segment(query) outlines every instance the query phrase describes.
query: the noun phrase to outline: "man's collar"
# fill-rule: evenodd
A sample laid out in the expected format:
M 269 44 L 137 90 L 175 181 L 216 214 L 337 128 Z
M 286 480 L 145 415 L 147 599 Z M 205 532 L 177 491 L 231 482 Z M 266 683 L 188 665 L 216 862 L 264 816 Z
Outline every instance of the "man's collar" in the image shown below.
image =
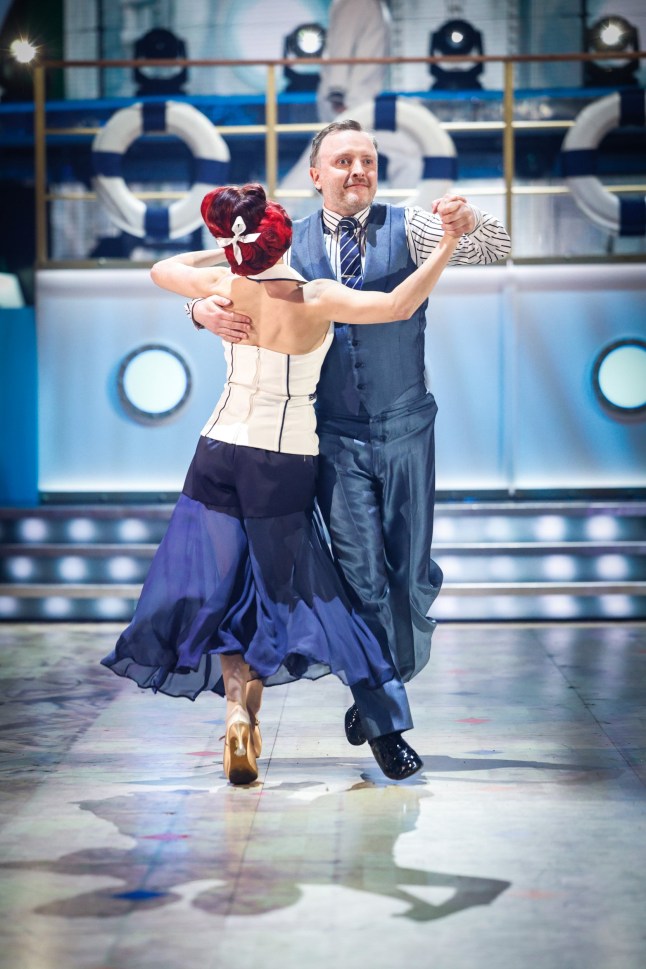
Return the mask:
M 336 234 L 338 230 L 338 225 L 342 217 L 323 206 L 322 213 L 323 226 L 332 234 Z M 352 216 L 358 220 L 363 231 L 367 223 L 371 207 L 369 204 L 368 206 L 356 213 Z

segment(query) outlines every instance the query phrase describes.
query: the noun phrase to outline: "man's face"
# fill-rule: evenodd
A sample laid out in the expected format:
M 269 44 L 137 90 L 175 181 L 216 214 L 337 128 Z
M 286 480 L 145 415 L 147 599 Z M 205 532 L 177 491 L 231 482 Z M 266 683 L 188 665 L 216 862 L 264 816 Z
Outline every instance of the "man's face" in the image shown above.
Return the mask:
M 371 137 L 366 132 L 347 130 L 332 133 L 325 137 L 320 146 L 317 166 L 310 168 L 310 175 L 316 188 L 322 195 L 324 206 L 340 216 L 351 216 L 370 204 L 374 198 L 377 188 L 377 154 Z

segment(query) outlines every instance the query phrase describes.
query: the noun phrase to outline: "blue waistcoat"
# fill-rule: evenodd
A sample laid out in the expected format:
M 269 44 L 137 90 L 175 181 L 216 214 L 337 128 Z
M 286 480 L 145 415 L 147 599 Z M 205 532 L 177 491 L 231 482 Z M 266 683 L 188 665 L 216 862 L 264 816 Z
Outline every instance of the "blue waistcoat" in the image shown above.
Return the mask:
M 334 340 L 325 360 L 317 390 L 317 413 L 320 418 L 352 418 L 366 421 L 425 396 L 424 361 L 425 302 L 408 321 L 373 325 L 336 324 Z M 404 208 L 375 203 L 371 208 L 367 228 L 363 289 L 390 292 L 416 268 L 410 255 L 406 237 Z M 291 265 L 307 279 L 335 278 L 324 244 L 322 216 L 317 213 L 294 223 Z

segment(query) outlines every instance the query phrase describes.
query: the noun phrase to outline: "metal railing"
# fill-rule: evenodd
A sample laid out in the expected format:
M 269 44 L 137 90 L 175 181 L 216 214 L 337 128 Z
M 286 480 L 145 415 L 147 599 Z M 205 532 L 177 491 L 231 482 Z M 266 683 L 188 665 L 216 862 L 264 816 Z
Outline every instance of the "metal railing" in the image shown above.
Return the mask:
M 41 267 L 55 265 L 49 258 L 47 240 L 47 203 L 56 200 L 85 200 L 97 198 L 95 193 L 49 193 L 47 186 L 47 138 L 52 135 L 95 135 L 99 129 L 88 127 L 48 127 L 46 117 L 46 71 L 53 70 L 83 68 L 95 69 L 169 67 L 177 69 L 185 67 L 262 67 L 266 68 L 265 119 L 263 124 L 215 126 L 219 134 L 252 135 L 264 134 L 265 138 L 265 185 L 268 195 L 276 198 L 297 197 L 304 193 L 296 191 L 283 192 L 278 187 L 278 136 L 287 133 L 314 133 L 324 127 L 324 123 L 279 123 L 276 69 L 299 66 L 299 60 L 282 58 L 269 60 L 215 59 L 138 59 L 46 61 L 34 67 L 34 135 L 35 157 L 36 255 L 36 266 Z M 489 55 L 368 58 L 308 58 L 301 63 L 309 66 L 320 64 L 373 64 L 402 65 L 406 64 L 497 63 L 503 66 L 502 120 L 498 121 L 477 121 L 439 122 L 446 131 L 502 131 L 503 191 L 494 188 L 492 192 L 478 188 L 477 194 L 505 194 L 505 225 L 513 239 L 513 202 L 515 196 L 569 194 L 568 186 L 548 185 L 515 185 L 515 132 L 522 130 L 567 129 L 576 122 L 569 120 L 524 120 L 515 118 L 514 70 L 517 65 L 531 63 L 580 62 L 617 59 L 616 53 L 494 56 Z M 182 198 L 183 192 L 151 191 L 135 193 L 142 200 Z M 614 193 L 646 192 L 646 183 L 608 185 L 608 190 Z M 412 188 L 404 190 L 380 190 L 380 195 L 400 198 L 414 193 Z M 646 51 L 621 52 L 621 60 L 646 59 Z M 64 265 L 105 265 L 108 259 L 69 262 Z

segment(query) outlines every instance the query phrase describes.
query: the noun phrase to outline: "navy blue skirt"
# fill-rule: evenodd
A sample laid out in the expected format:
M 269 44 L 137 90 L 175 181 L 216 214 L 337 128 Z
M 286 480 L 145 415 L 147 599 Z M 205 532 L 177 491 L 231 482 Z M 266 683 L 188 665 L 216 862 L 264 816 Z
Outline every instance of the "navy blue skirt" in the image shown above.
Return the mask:
M 392 663 L 350 603 L 313 510 L 317 458 L 277 453 L 200 438 L 182 493 L 170 519 L 168 529 L 152 561 L 131 623 L 120 637 L 112 653 L 100 662 L 118 674 L 132 679 L 141 687 L 194 699 L 204 690 L 224 694 L 219 654 L 241 653 L 255 676 L 269 686 L 333 673 L 349 686 L 379 687 L 396 675 Z

